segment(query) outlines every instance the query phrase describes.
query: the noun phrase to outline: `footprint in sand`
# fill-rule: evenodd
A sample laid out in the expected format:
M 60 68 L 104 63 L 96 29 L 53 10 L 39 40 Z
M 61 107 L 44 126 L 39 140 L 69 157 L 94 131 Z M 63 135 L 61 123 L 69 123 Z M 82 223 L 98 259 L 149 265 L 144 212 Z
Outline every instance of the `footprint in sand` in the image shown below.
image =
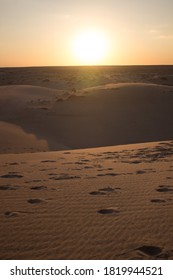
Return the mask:
M 141 161 L 135 160 L 130 162 L 132 164 L 139 164 L 143 162 Z
M 119 210 L 116 208 L 114 208 L 110 207 L 112 208 L 107 208 L 98 210 L 98 213 L 100 214 L 111 215 L 109 214 L 114 215 L 118 215 L 119 214 Z
M 115 173 L 107 173 L 103 174 L 97 174 L 97 176 L 117 176 L 119 174 Z
M 45 186 L 34 186 L 36 187 L 32 187 L 29 189 L 36 190 L 46 190 L 48 188 Z
M 84 169 L 92 169 L 94 167 L 90 166 L 85 166 Z
M 113 192 L 114 190 L 114 188 L 109 187 L 105 187 L 107 188 L 99 189 L 100 191 L 109 192 Z
M 0 186 L 0 190 L 16 190 L 18 188 L 16 187 L 12 187 L 8 185 L 4 186 Z
M 91 195 L 105 195 L 107 193 L 99 191 L 98 191 L 94 191 L 89 193 Z
M 63 175 L 60 175 L 56 177 L 50 177 L 50 179 L 57 180 L 66 180 L 75 179 L 79 179 L 82 177 L 78 176 L 71 175 L 65 174 L 61 174 Z
M 85 165 L 87 163 L 80 161 L 82 162 L 78 161 L 73 164 L 80 165 Z
M 152 199 L 151 202 L 154 203 L 165 203 L 166 201 L 167 200 L 159 199 Z
M 158 192 L 173 192 L 173 188 L 170 186 L 164 185 L 162 185 L 160 186 L 156 189 Z
M 43 202 L 43 200 L 39 199 L 28 199 L 27 202 L 31 204 L 38 204 Z
M 6 175 L 2 175 L 1 178 L 22 178 L 23 176 L 22 175 L 14 174 L 4 174 Z
M 137 173 L 135 174 L 145 174 L 147 172 L 143 170 L 139 170 L 135 172 Z
M 149 256 L 156 256 L 162 252 L 162 249 L 160 247 L 154 246 L 149 246 L 145 245 L 143 246 L 142 246 L 136 249 L 137 250 Z
M 119 188 L 115 188 L 108 187 L 100 189 L 97 191 L 93 191 L 88 194 L 95 195 L 106 195 L 108 193 L 115 192 L 113 191 L 121 189 Z
M 19 213 L 17 212 L 12 212 L 8 211 L 4 213 L 5 216 L 10 217 L 14 217 L 18 216 Z

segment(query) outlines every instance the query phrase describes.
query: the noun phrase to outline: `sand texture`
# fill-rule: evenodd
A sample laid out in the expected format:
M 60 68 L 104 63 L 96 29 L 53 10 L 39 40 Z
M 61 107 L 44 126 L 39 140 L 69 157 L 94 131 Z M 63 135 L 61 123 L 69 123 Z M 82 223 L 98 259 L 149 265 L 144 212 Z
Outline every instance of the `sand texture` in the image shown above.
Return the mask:
M 173 259 L 173 96 L 173 67 L 88 67 L 12 68 L 0 69 L 0 232 L 0 259 Z
M 1 155 L 1 175 L 0 192 L 1 196 L 0 213 L 0 242 L 1 246 L 0 255 L 1 259 L 109 259 L 173 259 L 173 241 L 172 237 L 173 227 L 173 142 L 159 142 L 159 143 L 100 148 L 94 149 L 78 150 L 66 152 L 52 152 L 15 155 Z

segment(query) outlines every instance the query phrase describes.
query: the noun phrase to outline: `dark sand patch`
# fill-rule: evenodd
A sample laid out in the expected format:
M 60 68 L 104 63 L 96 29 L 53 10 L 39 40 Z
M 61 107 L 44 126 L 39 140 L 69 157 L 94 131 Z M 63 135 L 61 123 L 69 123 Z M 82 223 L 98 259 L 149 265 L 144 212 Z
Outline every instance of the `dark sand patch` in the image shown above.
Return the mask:
M 118 212 L 117 208 L 106 208 L 98 210 L 99 215 L 100 214 L 107 215 L 111 214 L 114 215 L 118 215 L 119 214 L 119 210 Z
M 162 251 L 160 247 L 154 246 L 149 246 L 145 245 L 143 246 L 142 246 L 136 249 L 136 250 L 140 250 L 139 251 L 150 256 L 155 256 L 161 253 Z
M 28 199 L 27 202 L 33 204 L 38 204 L 43 202 L 43 200 L 39 199 Z

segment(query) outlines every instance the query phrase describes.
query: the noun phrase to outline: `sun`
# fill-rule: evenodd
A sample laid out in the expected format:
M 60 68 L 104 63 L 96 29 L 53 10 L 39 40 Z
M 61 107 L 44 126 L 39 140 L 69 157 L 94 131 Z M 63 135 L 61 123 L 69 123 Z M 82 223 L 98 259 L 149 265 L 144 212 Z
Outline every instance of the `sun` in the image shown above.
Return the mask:
M 87 65 L 100 64 L 101 64 L 105 57 L 107 50 L 107 44 L 105 36 L 100 32 L 95 30 L 86 30 L 77 35 L 74 41 L 73 50 L 78 63 Z

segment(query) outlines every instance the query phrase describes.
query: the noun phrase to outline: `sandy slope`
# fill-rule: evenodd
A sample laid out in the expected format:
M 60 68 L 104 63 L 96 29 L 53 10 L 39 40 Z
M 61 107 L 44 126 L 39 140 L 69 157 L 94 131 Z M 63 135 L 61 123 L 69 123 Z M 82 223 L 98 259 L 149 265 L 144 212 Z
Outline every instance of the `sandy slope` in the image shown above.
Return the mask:
M 0 215 L 0 259 L 173 259 L 173 241 L 172 237 L 173 227 L 173 122 L 173 92 L 172 67 L 132 67 L 52 68 L 0 69 Z
M 111 84 L 83 89 L 75 92 L 71 91 L 65 92 L 61 90 L 50 89 L 42 87 L 30 86 L 0 86 L 0 129 L 1 133 L 0 148 L 1 153 L 17 152 L 59 150 L 79 148 L 84 148 L 124 144 L 172 139 L 173 133 L 172 126 L 173 112 L 172 108 L 173 100 L 173 90 L 171 86 L 165 86 L 149 84 L 136 83 L 126 84 Z M 18 141 L 22 145 L 15 145 Z
M 13 155 L 1 155 L 0 178 L 0 194 L 1 198 L 0 209 L 0 242 L 1 246 L 0 259 L 173 259 L 173 241 L 172 237 L 173 225 L 173 142 L 161 142 L 124 146 L 110 147 L 71 151 Z

